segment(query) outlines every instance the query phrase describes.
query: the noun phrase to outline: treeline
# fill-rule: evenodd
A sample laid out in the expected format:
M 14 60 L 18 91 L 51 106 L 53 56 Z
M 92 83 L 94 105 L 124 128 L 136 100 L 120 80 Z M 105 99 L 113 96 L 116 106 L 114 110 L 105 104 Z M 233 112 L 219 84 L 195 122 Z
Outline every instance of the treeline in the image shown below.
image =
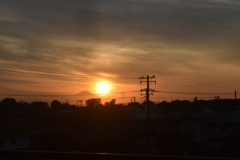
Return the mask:
M 184 107 L 186 108 L 193 107 L 197 108 L 202 107 L 206 107 L 212 109 L 223 109 L 225 108 L 232 109 L 236 107 L 240 107 L 240 99 L 220 99 L 204 100 L 198 100 L 196 97 L 193 102 L 186 100 L 174 100 L 170 102 L 162 101 L 162 102 L 157 104 L 156 106 L 159 107 L 178 107 L 176 108 L 181 107 L 179 108 Z
M 229 109 L 240 106 L 240 99 L 219 99 L 221 98 L 210 100 L 199 100 L 195 97 L 193 102 L 186 100 L 174 100 L 170 102 L 164 101 L 161 102 L 157 104 L 154 104 L 154 102 L 150 101 L 149 105 L 152 106 L 168 108 L 173 108 L 171 107 L 180 108 L 190 108 L 194 107 L 196 108 L 201 107 L 205 107 L 213 109 L 222 109 L 227 107 Z M 21 101 L 17 102 L 14 98 L 4 98 L 0 103 L 0 107 L 3 108 L 16 108 L 40 110 L 50 110 L 55 111 L 80 108 L 75 105 L 72 105 L 67 102 L 63 102 L 63 103 L 58 100 L 53 100 L 49 105 L 47 102 L 39 101 L 34 101 L 30 103 L 28 102 Z M 86 100 L 86 104 L 85 106 L 89 108 L 104 107 L 121 107 L 124 105 L 122 104 L 116 104 L 116 100 L 114 98 L 110 101 L 103 104 L 102 103 L 100 98 L 93 98 Z M 144 110 L 145 110 L 147 104 L 146 101 L 142 103 L 134 102 L 133 102 L 126 105 L 128 107 L 138 107 Z
M 30 103 L 28 102 L 21 101 L 17 102 L 14 98 L 4 98 L 0 103 L 0 108 L 10 108 L 32 110 L 38 111 L 43 110 L 41 111 L 51 110 L 55 110 L 55 111 L 63 109 L 72 109 L 77 107 L 74 105 L 70 105 L 70 104 L 66 102 L 67 103 L 61 103 L 61 102 L 57 100 L 53 100 L 50 105 L 46 102 L 40 101 L 34 101 Z
M 67 102 L 63 102 L 62 104 L 59 100 L 53 100 L 49 105 L 47 102 L 39 101 L 34 101 L 30 103 L 28 102 L 21 101 L 17 102 L 14 98 L 4 98 L 0 103 L 0 108 L 24 109 L 37 110 L 49 110 L 56 111 L 65 110 L 81 108 L 74 105 L 72 105 Z M 124 106 L 121 104 L 116 104 L 116 100 L 114 99 L 108 102 L 105 102 L 105 104 L 102 104 L 100 98 L 92 98 L 87 100 L 86 101 L 86 105 L 83 106 L 86 106 L 88 108 L 105 107 L 122 106 Z M 138 105 L 140 105 L 139 103 Z

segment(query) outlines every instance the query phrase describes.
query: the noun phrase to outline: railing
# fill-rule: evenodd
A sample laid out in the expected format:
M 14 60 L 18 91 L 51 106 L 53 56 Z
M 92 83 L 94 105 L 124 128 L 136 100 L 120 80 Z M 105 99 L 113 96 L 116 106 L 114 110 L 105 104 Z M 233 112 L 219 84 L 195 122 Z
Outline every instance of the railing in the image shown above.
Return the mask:
M 187 160 L 240 160 L 240 158 L 230 158 L 210 157 L 199 157 L 179 156 L 172 156 L 152 155 L 131 154 L 122 154 L 102 153 L 91 153 L 71 152 L 58 152 L 38 151 L 19 151 L 7 150 L 5 151 L 0 151 L 0 160 L 23 160 L 21 159 L 28 160 L 79 160 L 136 160 Z

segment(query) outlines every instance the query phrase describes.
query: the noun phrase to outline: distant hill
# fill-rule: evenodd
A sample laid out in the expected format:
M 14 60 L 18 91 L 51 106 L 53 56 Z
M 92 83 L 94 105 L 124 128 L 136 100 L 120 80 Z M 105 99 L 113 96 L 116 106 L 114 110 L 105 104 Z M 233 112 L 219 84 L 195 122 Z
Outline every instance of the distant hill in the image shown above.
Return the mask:
M 96 95 L 88 91 L 82 91 L 78 93 L 75 95 L 79 96 L 83 96 L 90 97 L 88 96 L 95 97 L 96 97 Z

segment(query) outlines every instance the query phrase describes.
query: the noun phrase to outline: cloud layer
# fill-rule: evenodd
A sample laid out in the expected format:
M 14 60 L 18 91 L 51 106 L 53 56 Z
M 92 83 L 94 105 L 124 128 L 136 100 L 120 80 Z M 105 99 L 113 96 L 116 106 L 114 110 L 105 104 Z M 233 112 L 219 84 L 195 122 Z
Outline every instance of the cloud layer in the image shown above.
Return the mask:
M 149 0 L 97 0 L 89 1 L 81 0 L 77 1 L 73 0 L 66 1 L 60 0 L 55 1 L 39 0 L 32 1 L 26 0 L 19 1 L 15 0 L 1 0 L 0 5 L 1 14 L 0 19 L 0 71 L 1 75 L 2 92 L 14 91 L 13 86 L 18 86 L 18 92 L 29 86 L 27 90 L 36 92 L 39 88 L 47 92 L 61 92 L 60 88 L 69 93 L 78 92 L 82 90 L 91 90 L 92 83 L 101 78 L 111 81 L 117 85 L 116 89 L 127 90 L 128 85 L 132 89 L 139 89 L 137 76 L 156 74 L 161 84 L 156 87 L 161 90 L 193 91 L 226 91 L 239 89 L 239 77 L 236 73 L 239 66 L 239 54 L 240 2 L 235 0 L 221 1 L 210 0 L 206 1 L 190 0 L 173 0 L 169 1 Z M 20 69 L 16 72 L 9 72 L 15 70 Z M 47 73 L 53 73 L 52 77 Z M 39 72 L 45 73 L 40 76 Z

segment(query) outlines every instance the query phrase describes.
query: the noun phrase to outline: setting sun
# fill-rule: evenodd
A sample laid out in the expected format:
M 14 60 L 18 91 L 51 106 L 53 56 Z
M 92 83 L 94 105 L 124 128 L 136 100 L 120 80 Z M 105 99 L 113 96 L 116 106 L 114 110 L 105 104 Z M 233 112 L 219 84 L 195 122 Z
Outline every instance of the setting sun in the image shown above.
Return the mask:
M 109 93 L 109 91 L 111 88 L 109 83 L 100 82 L 102 83 L 97 83 L 97 85 L 96 89 L 97 93 L 104 94 Z

